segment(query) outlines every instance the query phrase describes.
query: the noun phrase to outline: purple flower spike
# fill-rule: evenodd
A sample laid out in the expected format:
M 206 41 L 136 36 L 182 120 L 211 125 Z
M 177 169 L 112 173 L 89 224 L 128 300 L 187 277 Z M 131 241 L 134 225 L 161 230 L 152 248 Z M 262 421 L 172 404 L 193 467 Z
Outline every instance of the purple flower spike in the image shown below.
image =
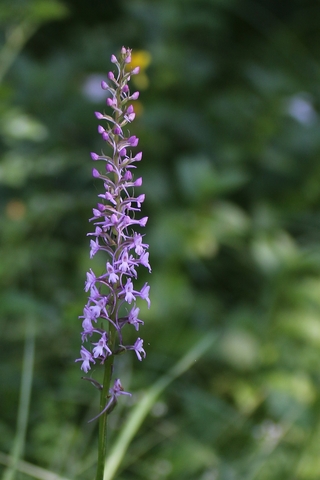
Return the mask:
M 148 217 L 141 216 L 141 207 L 145 199 L 145 194 L 138 191 L 142 184 L 142 177 L 134 175 L 136 164 L 142 160 L 142 152 L 135 153 L 131 150 L 138 146 L 139 139 L 128 132 L 128 127 L 135 118 L 134 106 L 130 102 L 139 98 L 139 92 L 130 93 L 129 83 L 131 75 L 139 73 L 139 67 L 130 70 L 131 50 L 122 46 L 119 57 L 112 55 L 111 60 L 115 70 L 107 74 L 109 82 L 101 81 L 101 88 L 106 91 L 107 113 L 95 112 L 95 116 L 102 124 L 97 127 L 108 152 L 99 154 L 91 152 L 91 159 L 96 162 L 101 161 L 97 168 L 92 168 L 92 174 L 97 185 L 102 181 L 97 204 L 93 209 L 93 216 L 90 220 L 93 224 L 92 230 L 88 234 L 90 238 L 90 258 L 101 259 L 101 268 L 98 275 L 91 268 L 88 272 L 85 283 L 85 290 L 88 294 L 88 300 L 80 317 L 82 325 L 80 358 L 75 361 L 81 363 L 81 368 L 86 374 L 95 363 L 108 365 L 112 356 L 125 351 L 133 351 L 140 362 L 146 355 L 142 340 L 139 336 L 132 346 L 123 346 L 124 329 L 133 328 L 137 333 L 144 322 L 138 317 L 140 313 L 139 302 L 145 301 L 150 308 L 149 287 L 146 282 L 142 288 L 136 285 L 140 268 L 151 272 L 149 261 L 148 244 L 144 242 L 144 236 L 134 230 L 136 225 L 139 229 L 147 224 Z M 108 404 L 96 418 L 105 412 L 110 413 L 116 404 L 118 395 L 132 395 L 123 389 L 120 380 L 116 379 L 112 388 L 106 385 L 101 388 L 109 388 Z

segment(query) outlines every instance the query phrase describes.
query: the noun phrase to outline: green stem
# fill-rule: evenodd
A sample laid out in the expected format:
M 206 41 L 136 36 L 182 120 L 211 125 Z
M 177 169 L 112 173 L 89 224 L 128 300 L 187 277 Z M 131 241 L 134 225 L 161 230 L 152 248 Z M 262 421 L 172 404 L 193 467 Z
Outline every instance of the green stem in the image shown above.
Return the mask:
M 108 412 L 104 412 L 99 418 L 99 428 L 98 451 L 98 460 L 97 465 L 96 480 L 103 480 L 104 472 L 104 468 L 106 459 L 107 449 L 107 428 Z M 107 357 L 104 366 L 104 370 L 103 387 L 101 391 L 100 400 L 100 412 L 104 409 L 108 400 L 107 398 L 108 396 L 112 374 L 113 366 L 113 355 Z M 111 328 L 110 330 L 110 336 L 111 334 Z

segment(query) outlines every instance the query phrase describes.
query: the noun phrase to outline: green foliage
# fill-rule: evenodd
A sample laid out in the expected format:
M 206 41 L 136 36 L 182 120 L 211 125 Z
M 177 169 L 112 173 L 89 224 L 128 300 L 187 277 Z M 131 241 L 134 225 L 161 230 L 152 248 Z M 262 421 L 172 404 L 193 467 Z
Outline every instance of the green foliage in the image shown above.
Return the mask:
M 141 364 L 128 354 L 117 364 L 125 388 L 135 392 L 131 403 L 122 399 L 111 419 L 112 443 L 152 386 L 200 341 L 214 331 L 217 340 L 189 369 L 180 374 L 159 394 L 125 455 L 118 474 L 119 479 L 275 480 L 280 479 L 315 480 L 319 479 L 320 391 L 320 181 L 319 152 L 320 63 L 319 9 L 312 0 L 285 2 L 238 0 L 122 0 L 106 1 L 67 0 L 61 1 L 13 1 L 1 3 L 0 66 L 0 265 L 1 387 L 0 452 L 17 455 L 17 434 L 22 442 L 23 428 L 16 425 L 23 362 L 31 318 L 34 325 L 35 351 L 31 399 L 23 458 L 29 463 L 71 479 L 91 479 L 96 461 L 97 424 L 86 422 L 98 413 L 98 395 L 88 382 L 81 382 L 78 364 L 73 364 L 80 347 L 79 317 L 85 302 L 83 283 L 90 263 L 87 233 L 88 221 L 96 201 L 96 186 L 91 177 L 90 151 L 101 150 L 94 111 L 104 105 L 97 82 L 107 77 L 110 55 L 124 45 L 133 49 L 145 64 L 135 86 L 142 91 L 137 105 L 141 113 L 132 133 L 138 135 L 144 155 L 140 167 L 147 196 L 143 211 L 150 217 L 147 232 L 153 269 L 150 311 L 143 311 L 146 360 Z M 46 476 L 18 463 L 19 478 Z

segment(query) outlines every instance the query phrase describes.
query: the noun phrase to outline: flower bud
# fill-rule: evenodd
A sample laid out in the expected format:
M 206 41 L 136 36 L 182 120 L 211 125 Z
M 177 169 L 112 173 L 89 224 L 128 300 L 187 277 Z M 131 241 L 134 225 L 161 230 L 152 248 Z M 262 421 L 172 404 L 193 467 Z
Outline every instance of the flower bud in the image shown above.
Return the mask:
M 134 182 L 134 186 L 138 186 L 138 187 L 142 185 L 142 177 L 140 177 Z
M 132 175 L 130 171 L 131 170 L 127 170 L 124 175 L 124 177 L 123 177 L 125 181 L 131 181 L 132 179 Z
M 139 141 L 139 140 L 136 136 L 132 136 L 128 138 L 128 143 L 133 147 L 137 146 Z

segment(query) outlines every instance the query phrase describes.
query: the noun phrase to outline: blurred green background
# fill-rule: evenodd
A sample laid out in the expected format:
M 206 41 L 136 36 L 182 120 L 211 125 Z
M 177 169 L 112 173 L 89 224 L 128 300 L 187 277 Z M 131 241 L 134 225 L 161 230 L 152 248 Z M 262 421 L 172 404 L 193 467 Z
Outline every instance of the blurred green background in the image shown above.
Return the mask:
M 320 3 L 314 0 L 181 0 L 2 0 L 0 7 L 0 282 L 1 371 L 0 394 L 0 471 L 8 478 L 50 480 L 49 471 L 70 479 L 93 479 L 96 458 L 97 422 L 86 422 L 98 413 L 98 393 L 88 382 L 83 382 L 75 358 L 79 357 L 81 314 L 87 297 L 83 290 L 86 271 L 96 263 L 89 260 L 88 223 L 99 186 L 92 178 L 90 152 L 102 148 L 93 111 L 104 109 L 104 94 L 99 85 L 110 69 L 110 54 L 119 52 L 122 45 L 132 48 L 142 71 L 135 79 L 135 87 L 142 92 L 135 106 L 139 114 L 130 131 L 139 137 L 144 156 L 139 167 L 146 199 L 142 212 L 150 217 L 146 231 L 153 272 L 142 279 L 151 283 L 151 310 L 141 310 L 147 359 L 140 364 L 132 353 L 122 356 L 116 369 L 126 390 L 134 392 L 132 399 L 122 398 L 111 420 L 111 444 L 117 436 L 133 408 L 143 399 L 148 389 L 199 342 L 212 337 L 210 345 L 182 375 L 177 376 L 157 398 L 124 457 L 116 477 L 120 480 L 319 480 L 320 474 Z M 29 462 L 16 464 L 18 472 L 6 470 L 9 456 Z

